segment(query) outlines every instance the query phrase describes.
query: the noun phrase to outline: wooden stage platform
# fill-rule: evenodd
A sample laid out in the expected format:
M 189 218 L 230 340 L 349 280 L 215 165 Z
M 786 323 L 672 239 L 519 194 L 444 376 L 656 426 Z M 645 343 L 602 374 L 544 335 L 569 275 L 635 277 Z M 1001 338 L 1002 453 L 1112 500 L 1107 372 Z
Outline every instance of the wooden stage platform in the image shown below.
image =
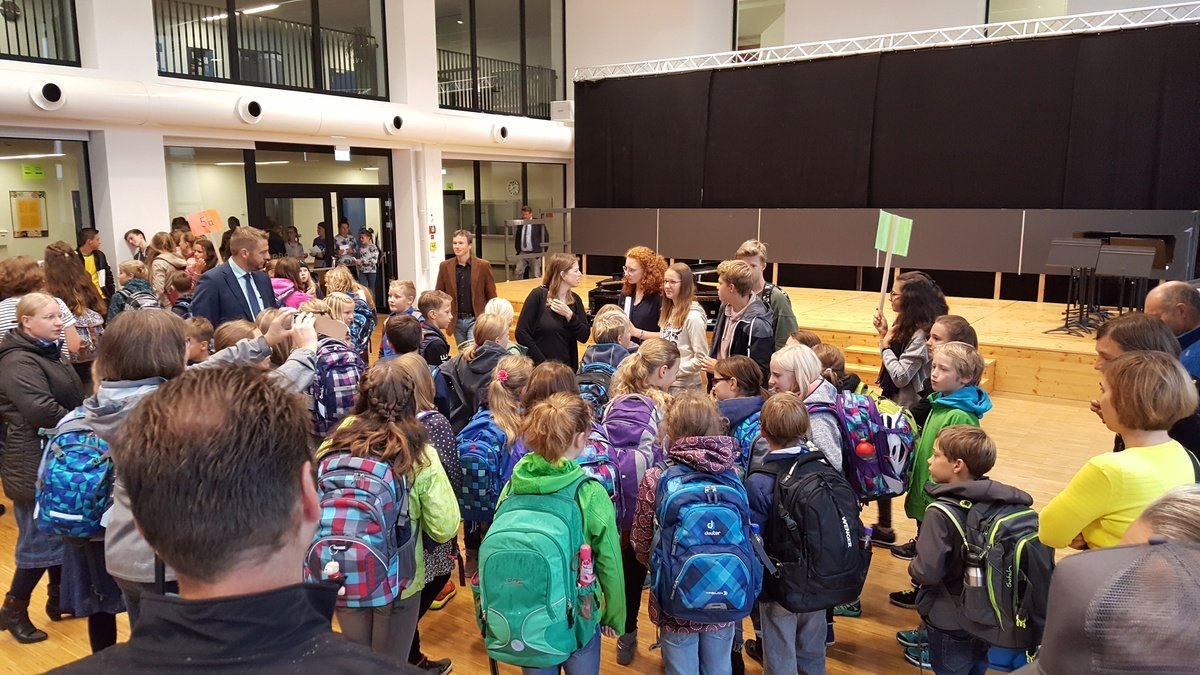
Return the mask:
M 1047 335 L 1042 332 L 1061 325 L 1063 305 L 1046 303 L 952 297 L 947 299 L 951 313 L 963 315 L 976 329 L 983 353 L 989 362 L 984 385 L 990 391 L 1041 396 L 1086 402 L 1097 397 L 1099 379 L 1094 370 L 1094 338 L 1057 334 Z M 824 341 L 840 346 L 846 351 L 848 367 L 871 382 L 879 367 L 878 338 L 871 325 L 871 320 L 878 303 L 878 294 L 865 292 L 784 287 L 790 297 L 800 326 L 816 332 Z M 525 298 L 540 282 L 536 280 L 497 283 L 498 293 L 512 302 L 518 314 Z M 605 277 L 586 275 L 578 290 L 586 303 L 586 292 Z

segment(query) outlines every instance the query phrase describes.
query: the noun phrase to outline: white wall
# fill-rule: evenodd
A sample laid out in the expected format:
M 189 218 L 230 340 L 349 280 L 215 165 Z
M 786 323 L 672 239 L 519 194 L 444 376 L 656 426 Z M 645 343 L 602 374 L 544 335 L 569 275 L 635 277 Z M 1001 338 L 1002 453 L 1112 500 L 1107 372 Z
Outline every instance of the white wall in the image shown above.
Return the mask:
M 62 239 L 74 247 L 76 238 L 71 192 L 80 189 L 79 183 L 80 171 L 75 157 L 68 155 L 58 158 L 0 161 L 0 230 L 7 230 L 9 234 L 7 247 L 0 241 L 0 257 L 23 255 L 41 260 L 47 245 Z M 46 193 L 46 209 L 48 237 L 40 238 L 13 238 L 15 232 L 9 191 L 41 191 Z M 26 164 L 42 166 L 44 175 L 43 179 L 28 179 L 23 177 L 22 167 Z M 113 247 L 110 239 L 102 244 L 106 251 Z
M 574 68 L 729 51 L 732 47 L 733 19 L 732 4 L 722 0 L 567 0 L 566 12 L 567 32 L 566 38 L 568 98 L 573 98 L 573 88 L 570 84 Z
M 891 0 L 842 0 L 836 3 L 825 0 L 788 0 L 785 11 L 785 43 L 790 44 L 825 41 L 835 39 L 980 24 L 985 22 L 986 0 L 917 0 L 906 2 Z

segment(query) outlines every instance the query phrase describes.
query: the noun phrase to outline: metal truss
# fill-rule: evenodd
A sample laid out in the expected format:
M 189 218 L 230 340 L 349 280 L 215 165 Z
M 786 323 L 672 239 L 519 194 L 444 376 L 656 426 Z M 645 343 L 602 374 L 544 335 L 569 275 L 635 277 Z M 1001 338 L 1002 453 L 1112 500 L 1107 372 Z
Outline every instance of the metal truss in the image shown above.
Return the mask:
M 859 54 L 998 42 L 1084 33 L 1094 33 L 1200 21 L 1200 1 L 1106 12 L 872 36 L 669 59 L 577 68 L 574 73 L 574 81 L 593 81 L 612 78 L 631 77 L 802 61 Z

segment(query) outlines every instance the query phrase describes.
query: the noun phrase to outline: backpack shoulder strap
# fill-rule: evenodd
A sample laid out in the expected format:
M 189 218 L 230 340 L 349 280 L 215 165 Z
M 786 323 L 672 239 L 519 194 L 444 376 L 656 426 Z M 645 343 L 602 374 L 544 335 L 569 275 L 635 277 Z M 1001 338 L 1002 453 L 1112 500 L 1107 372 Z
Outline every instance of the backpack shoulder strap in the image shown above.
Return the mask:
M 961 502 L 954 502 L 950 500 L 940 498 L 927 506 L 926 511 L 930 509 L 935 509 L 945 514 L 960 535 L 965 546 L 968 542 L 968 537 L 966 532 L 964 522 L 960 510 L 965 509 L 969 511 L 973 505 L 971 502 L 964 500 Z

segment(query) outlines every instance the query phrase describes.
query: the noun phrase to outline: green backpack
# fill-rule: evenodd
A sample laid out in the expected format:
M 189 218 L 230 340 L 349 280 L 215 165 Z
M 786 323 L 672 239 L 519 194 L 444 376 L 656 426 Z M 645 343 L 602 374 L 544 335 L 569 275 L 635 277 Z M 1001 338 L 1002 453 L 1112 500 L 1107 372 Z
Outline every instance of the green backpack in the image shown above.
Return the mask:
M 598 624 L 599 598 L 585 598 L 597 591 L 597 584 L 581 589 L 578 584 L 578 557 L 584 534 L 583 514 L 578 499 L 581 488 L 589 478 L 583 475 L 570 484 L 551 494 L 508 494 L 497 509 L 494 519 L 480 547 L 478 573 L 472 584 L 477 622 L 490 658 L 500 662 L 526 667 L 539 668 L 560 664 L 592 639 Z M 589 601 L 591 610 L 587 619 L 579 611 L 581 600 Z

